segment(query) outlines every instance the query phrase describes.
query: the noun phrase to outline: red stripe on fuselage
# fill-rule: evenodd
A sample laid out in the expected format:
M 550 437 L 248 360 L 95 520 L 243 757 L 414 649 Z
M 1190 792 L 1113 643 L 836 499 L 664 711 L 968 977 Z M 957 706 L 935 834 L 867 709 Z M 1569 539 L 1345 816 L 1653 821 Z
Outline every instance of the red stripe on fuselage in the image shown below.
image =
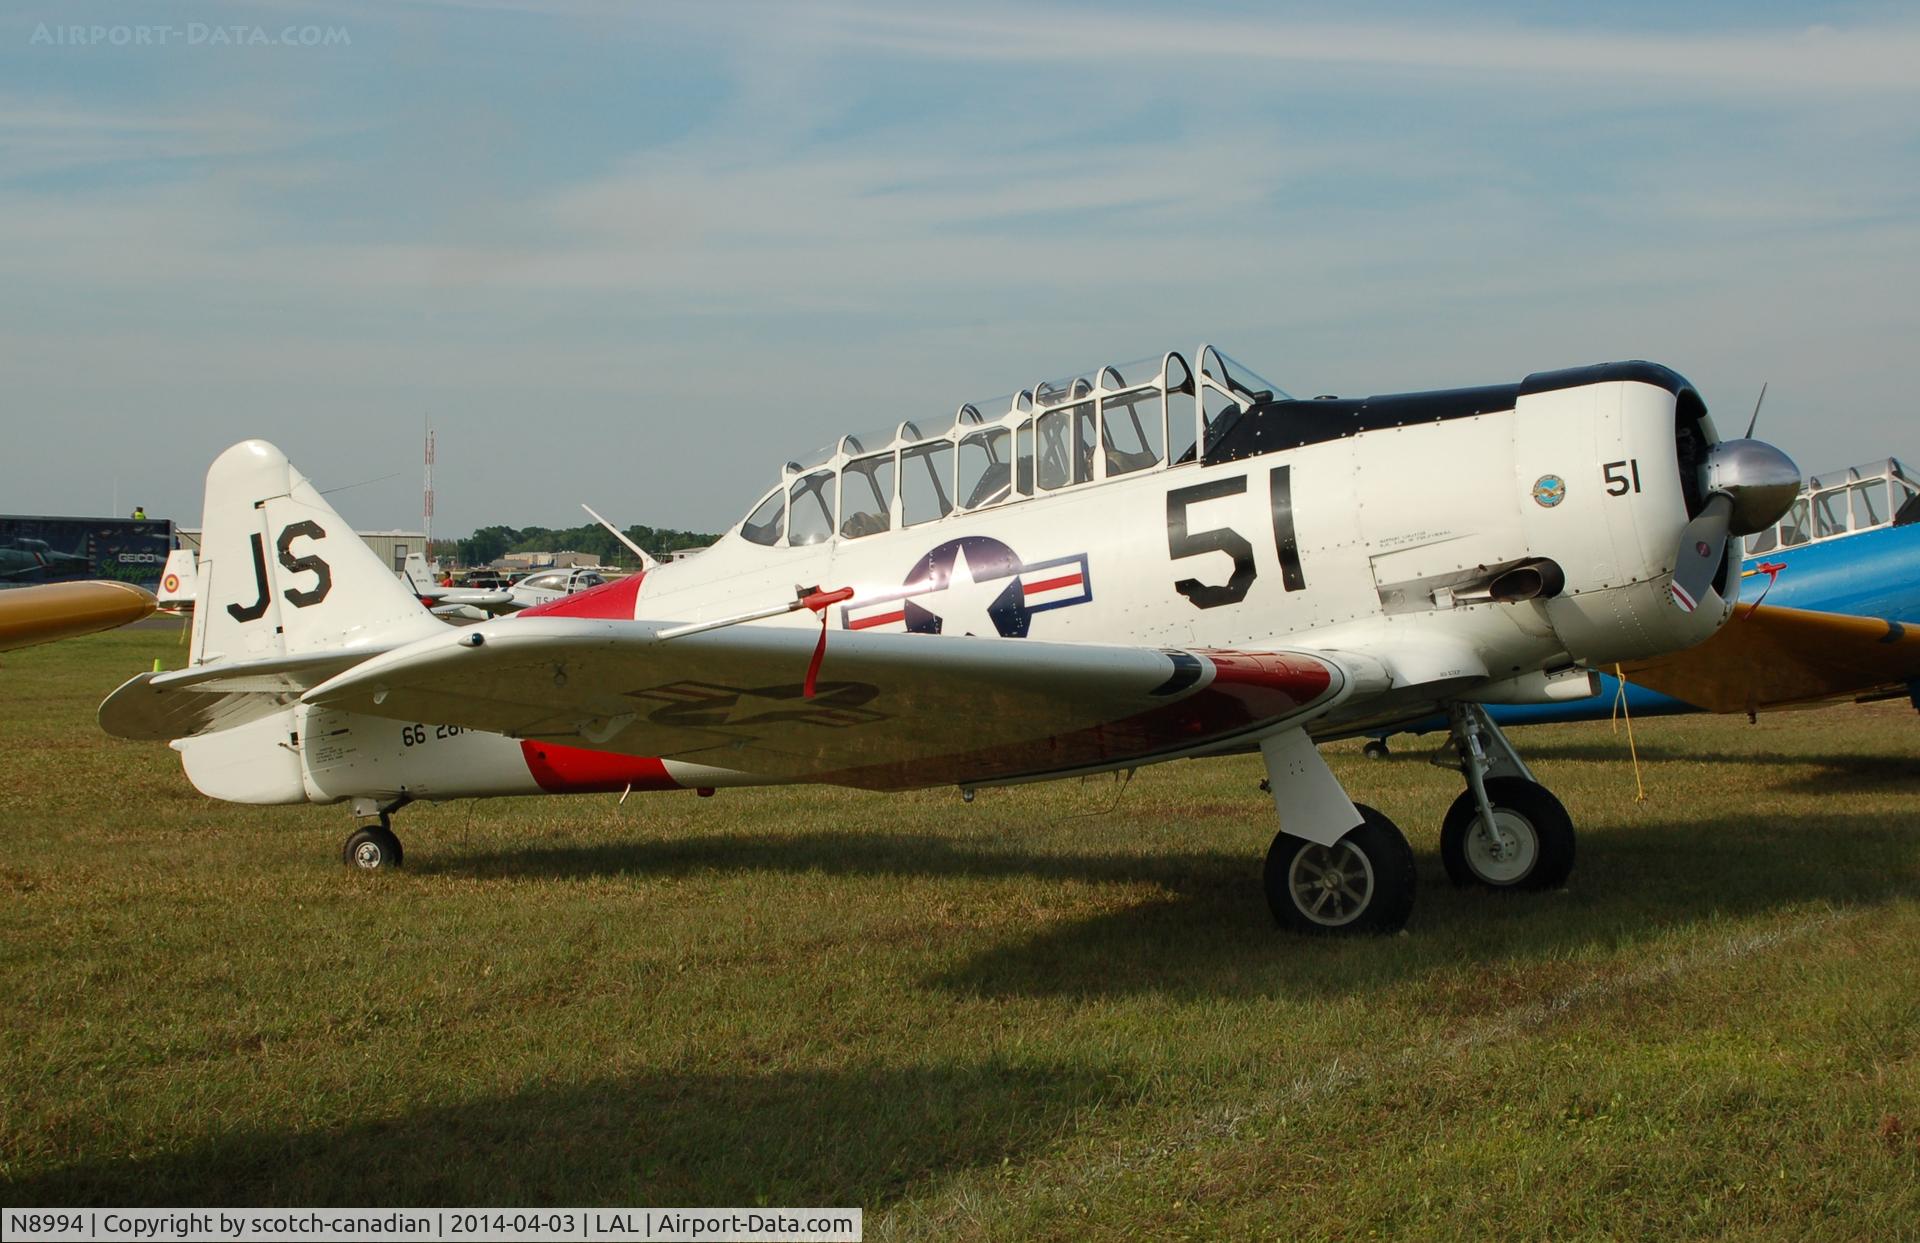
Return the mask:
M 683 788 L 669 776 L 660 758 L 623 755 L 557 744 L 522 741 L 523 756 L 536 783 L 547 793 L 572 793 L 667 790 Z M 644 571 L 524 610 L 514 616 L 550 616 L 618 620 L 635 620 Z
M 614 581 L 522 610 L 514 616 L 551 616 L 619 620 L 634 620 L 638 614 L 637 602 L 644 575 L 642 571 Z
M 523 756 L 534 781 L 547 793 L 619 792 L 630 788 L 640 791 L 683 789 L 668 773 L 660 759 L 625 755 L 549 743 L 521 741 Z
M 1064 587 L 1081 585 L 1082 576 L 1077 573 L 1037 582 L 1023 584 L 1023 594 L 1030 595 Z

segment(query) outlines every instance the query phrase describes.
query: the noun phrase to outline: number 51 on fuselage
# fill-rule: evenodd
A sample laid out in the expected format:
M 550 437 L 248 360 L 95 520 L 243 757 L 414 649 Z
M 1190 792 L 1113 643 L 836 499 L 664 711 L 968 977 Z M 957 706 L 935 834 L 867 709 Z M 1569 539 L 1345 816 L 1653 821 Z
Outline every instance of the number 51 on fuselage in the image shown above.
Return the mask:
M 1296 400 L 1209 347 L 1074 376 L 834 444 L 786 464 L 777 485 L 708 551 L 514 616 L 454 630 L 428 615 L 276 448 L 254 440 L 227 450 L 210 470 L 190 668 L 132 679 L 102 705 L 102 725 L 121 736 L 172 739 L 194 784 L 213 797 L 259 803 L 349 800 L 369 824 L 348 840 L 347 861 L 375 869 L 401 860 L 388 817 L 406 802 L 457 797 L 818 782 L 878 789 L 1006 784 L 1235 751 L 1262 752 L 1281 821 L 1265 869 L 1267 898 L 1281 923 L 1308 932 L 1399 928 L 1413 904 L 1412 853 L 1388 818 L 1348 799 L 1313 744 L 1444 710 L 1466 788 L 1442 829 L 1442 855 L 1454 879 L 1498 889 L 1560 885 L 1573 865 L 1572 825 L 1478 706 L 1588 695 L 1592 667 L 1692 645 L 1723 623 L 1736 594 L 1727 537 L 1771 523 L 1799 487 L 1793 463 L 1757 440 L 1720 441 L 1699 394 L 1671 369 L 1640 362 L 1536 374 L 1514 384 L 1348 400 Z

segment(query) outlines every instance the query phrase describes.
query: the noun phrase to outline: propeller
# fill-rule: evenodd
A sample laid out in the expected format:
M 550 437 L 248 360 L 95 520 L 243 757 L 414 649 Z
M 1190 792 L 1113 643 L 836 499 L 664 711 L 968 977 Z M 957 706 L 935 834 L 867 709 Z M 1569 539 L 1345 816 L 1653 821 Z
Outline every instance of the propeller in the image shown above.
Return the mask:
M 1692 613 L 1709 587 L 1724 555 L 1734 504 L 1732 497 L 1717 492 L 1709 498 L 1698 515 L 1691 520 L 1682 532 L 1670 593 L 1673 602 L 1684 612 Z
M 1742 536 L 1766 529 L 1780 518 L 1792 504 L 1801 487 L 1798 467 L 1777 447 L 1751 438 L 1767 388 L 1764 383 L 1745 438 L 1717 443 L 1710 450 L 1701 472 L 1707 500 L 1681 533 L 1669 595 L 1676 607 L 1691 614 L 1710 589 L 1731 536 Z
M 1769 385 L 1764 381 L 1745 435 L 1745 439 L 1752 439 L 1757 423 L 1757 419 Z

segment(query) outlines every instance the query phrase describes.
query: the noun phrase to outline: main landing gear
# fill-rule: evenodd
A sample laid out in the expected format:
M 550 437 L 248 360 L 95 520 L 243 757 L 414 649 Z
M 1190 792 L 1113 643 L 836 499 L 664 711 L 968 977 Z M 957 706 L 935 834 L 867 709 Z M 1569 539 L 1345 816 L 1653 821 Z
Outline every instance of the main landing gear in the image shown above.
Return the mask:
M 1282 827 L 1268 849 L 1263 878 L 1266 897 L 1276 922 L 1291 930 L 1312 935 L 1344 935 L 1395 932 L 1408 920 L 1416 891 L 1413 852 L 1400 830 L 1378 810 L 1352 803 L 1304 731 L 1296 729 L 1264 741 L 1261 749 Z
M 1561 802 L 1535 779 L 1480 704 L 1455 703 L 1449 707 L 1451 739 L 1433 761 L 1440 766 L 1459 767 L 1469 787 L 1453 804 L 1443 820 L 1440 857 L 1455 886 L 1476 885 L 1496 891 L 1542 890 L 1563 886 L 1575 862 L 1575 836 L 1571 820 Z
M 1264 740 L 1261 749 L 1282 826 L 1269 847 L 1263 874 L 1265 894 L 1277 923 L 1291 930 L 1316 936 L 1395 932 L 1405 925 L 1415 897 L 1415 862 L 1408 841 L 1392 821 L 1373 808 L 1351 802 L 1303 730 Z M 1476 885 L 1496 891 L 1542 890 L 1562 886 L 1574 864 L 1574 832 L 1565 808 L 1531 773 L 1480 704 L 1449 704 L 1450 740 L 1434 758 L 1435 764 L 1459 769 L 1469 786 L 1446 813 L 1441 832 L 1441 858 L 1450 879 L 1458 886 Z
M 401 867 L 405 858 L 402 844 L 391 828 L 391 815 L 412 800 L 405 795 L 383 806 L 371 798 L 355 798 L 354 813 L 357 822 L 377 815 L 377 824 L 359 826 L 346 840 L 342 852 L 343 863 L 349 867 L 370 871 L 389 871 Z

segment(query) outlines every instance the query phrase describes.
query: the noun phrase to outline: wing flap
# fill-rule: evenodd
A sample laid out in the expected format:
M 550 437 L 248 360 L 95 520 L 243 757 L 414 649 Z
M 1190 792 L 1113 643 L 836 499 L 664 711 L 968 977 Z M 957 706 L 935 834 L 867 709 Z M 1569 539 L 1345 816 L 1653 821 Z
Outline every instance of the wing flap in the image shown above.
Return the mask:
M 975 783 L 1145 761 L 1256 733 L 1324 711 L 1348 683 L 1338 662 L 1309 652 L 1205 652 L 913 634 L 832 632 L 812 699 L 802 689 L 818 633 L 809 627 L 745 625 L 666 641 L 650 623 L 523 616 L 417 642 L 345 672 L 305 694 L 306 702 L 401 720 L 443 723 L 615 752 L 684 760 L 774 777 L 884 789 Z
M 1625 666 L 1630 681 L 1715 712 L 1755 712 L 1768 708 L 1819 702 L 1903 687 L 1920 676 L 1920 629 L 1887 620 L 1764 605 L 1740 604 L 1733 619 L 1708 640 L 1685 651 Z

